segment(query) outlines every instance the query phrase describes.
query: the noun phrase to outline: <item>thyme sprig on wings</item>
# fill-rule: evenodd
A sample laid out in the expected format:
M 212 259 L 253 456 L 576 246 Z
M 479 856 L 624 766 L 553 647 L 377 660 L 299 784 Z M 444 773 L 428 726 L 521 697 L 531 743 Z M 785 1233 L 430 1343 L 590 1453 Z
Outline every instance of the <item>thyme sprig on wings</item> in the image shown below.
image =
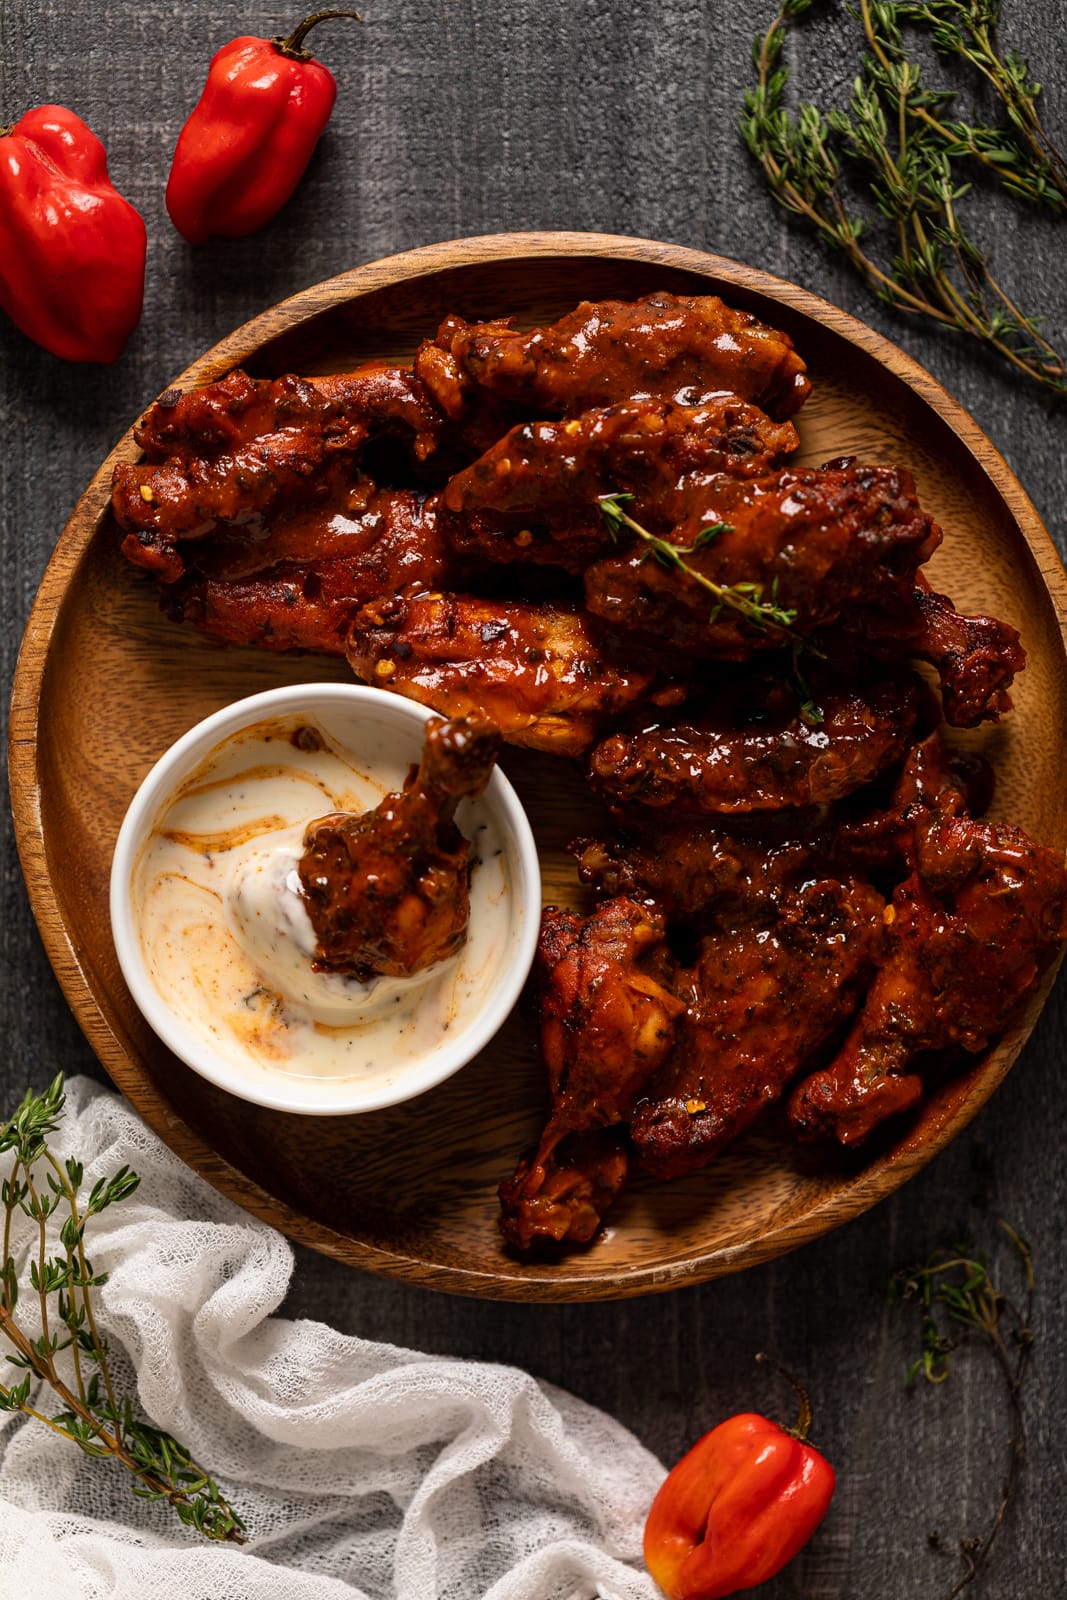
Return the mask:
M 811 10 L 815 0 L 783 0 L 777 15 L 753 49 L 757 80 L 745 96 L 741 130 L 751 153 L 761 164 L 775 198 L 786 210 L 806 218 L 829 244 L 843 253 L 885 303 L 981 341 L 1052 394 L 1067 397 L 1067 365 L 1032 317 L 1022 310 L 995 279 L 986 254 L 963 225 L 958 206 L 971 187 L 956 172 L 961 160 L 979 164 L 1014 195 L 1060 214 L 1067 212 L 1067 165 L 1049 140 L 1035 108 L 1040 88 L 1017 55 L 1001 53 L 997 34 L 1000 0 L 927 0 L 917 5 L 863 0 L 848 8 L 861 24 L 867 49 L 847 108 L 824 113 L 812 103 L 802 103 L 794 120 L 783 104 L 790 71 L 781 64 L 788 25 Z M 923 87 L 921 67 L 907 55 L 901 27 L 908 23 L 930 25 L 935 49 L 966 59 L 992 85 L 1004 105 L 1006 124 L 994 126 L 947 119 L 951 91 Z M 880 256 L 869 217 L 853 208 L 844 182 L 854 176 L 889 226 L 889 250 Z
M 769 600 L 763 599 L 763 586 L 752 581 L 722 586 L 688 563 L 686 558 L 708 546 L 724 533 L 732 531 L 726 523 L 718 522 L 710 523 L 700 529 L 691 545 L 681 546 L 649 532 L 624 509 L 624 503 L 634 500 L 633 494 L 618 493 L 599 497 L 599 505 L 613 539 L 617 539 L 624 529 L 634 534 L 647 546 L 646 553 L 666 568 L 679 571 L 710 594 L 713 600 L 709 621 L 717 620 L 724 608 L 733 611 L 760 632 L 771 630 L 781 634 L 784 642 L 806 644 L 793 630 L 797 612 L 778 604 L 776 579 Z

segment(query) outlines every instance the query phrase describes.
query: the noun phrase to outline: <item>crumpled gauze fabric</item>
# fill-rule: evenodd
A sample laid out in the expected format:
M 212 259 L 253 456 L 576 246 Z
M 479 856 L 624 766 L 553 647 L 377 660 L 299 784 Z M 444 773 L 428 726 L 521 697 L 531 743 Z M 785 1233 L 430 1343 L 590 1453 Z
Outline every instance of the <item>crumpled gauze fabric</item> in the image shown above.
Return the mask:
M 135 1384 L 142 1409 L 154 1423 L 178 1437 L 217 1479 L 250 1527 L 245 1548 L 202 1541 L 164 1508 L 134 1499 L 123 1467 L 91 1459 L 33 1419 L 7 1414 L 0 1421 L 0 1595 L 5 1600 L 503 1600 L 655 1600 L 658 1592 L 639 1564 L 642 1522 L 664 1472 L 655 1459 L 617 1423 L 588 1405 L 511 1367 L 435 1357 L 343 1335 L 320 1323 L 272 1316 L 285 1295 L 294 1262 L 286 1240 L 217 1194 L 166 1149 L 119 1098 L 85 1079 L 73 1079 L 54 1148 L 85 1161 L 85 1187 L 127 1163 L 142 1177 L 136 1194 L 93 1219 L 88 1237 L 94 1270 L 111 1274 L 96 1296 L 100 1322 L 112 1345 L 114 1371 Z M 0 1380 L 20 1376 L 4 1363 Z

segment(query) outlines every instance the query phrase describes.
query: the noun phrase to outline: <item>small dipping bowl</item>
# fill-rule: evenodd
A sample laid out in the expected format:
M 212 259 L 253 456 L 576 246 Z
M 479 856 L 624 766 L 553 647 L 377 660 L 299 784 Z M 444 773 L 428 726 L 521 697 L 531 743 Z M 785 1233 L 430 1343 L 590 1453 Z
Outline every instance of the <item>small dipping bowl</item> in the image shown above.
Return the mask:
M 470 842 L 473 867 L 467 940 L 458 954 L 408 978 L 353 979 L 311 971 L 312 938 L 294 872 L 306 823 L 335 811 L 372 811 L 386 793 L 398 791 L 421 755 L 427 723 L 437 715 L 416 703 L 370 687 L 327 683 L 283 687 L 237 701 L 195 726 L 162 755 L 136 792 L 117 839 L 110 880 L 110 921 L 122 974 L 140 1011 L 166 1045 L 196 1072 L 238 1097 L 283 1111 L 324 1115 L 369 1111 L 410 1099 L 438 1085 L 474 1057 L 498 1031 L 519 997 L 534 958 L 540 924 L 541 886 L 537 851 L 527 817 L 508 779 L 496 768 L 483 795 L 460 802 L 455 821 Z

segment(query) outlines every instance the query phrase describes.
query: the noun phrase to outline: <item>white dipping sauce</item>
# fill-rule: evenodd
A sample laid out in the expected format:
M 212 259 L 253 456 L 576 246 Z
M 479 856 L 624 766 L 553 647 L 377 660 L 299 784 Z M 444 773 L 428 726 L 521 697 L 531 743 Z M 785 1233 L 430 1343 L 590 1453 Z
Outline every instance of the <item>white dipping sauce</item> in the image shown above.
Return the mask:
M 395 741 L 368 723 L 358 756 L 331 736 L 314 715 L 296 714 L 257 724 L 224 740 L 198 765 L 157 817 L 133 869 L 132 897 L 146 970 L 165 1003 L 233 1068 L 303 1079 L 357 1080 L 361 1087 L 385 1089 L 490 998 L 509 945 L 505 844 L 482 800 L 462 801 L 455 820 L 471 844 L 473 866 L 469 936 L 458 954 L 409 978 L 381 978 L 367 982 L 312 970 L 315 937 L 301 897 L 297 866 L 307 823 L 333 811 L 366 812 L 403 785 L 409 766 L 397 760 Z

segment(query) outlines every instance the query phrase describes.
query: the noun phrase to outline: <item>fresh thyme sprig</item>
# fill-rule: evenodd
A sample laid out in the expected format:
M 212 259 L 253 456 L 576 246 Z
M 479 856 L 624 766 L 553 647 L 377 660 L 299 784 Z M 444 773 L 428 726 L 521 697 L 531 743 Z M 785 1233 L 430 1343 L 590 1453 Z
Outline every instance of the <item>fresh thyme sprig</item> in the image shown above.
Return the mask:
M 966 154 L 995 169 L 1005 186 L 1025 199 L 1059 212 L 1067 209 L 1067 163 L 1046 133 L 1036 106 L 1042 86 L 1031 78 L 1028 65 L 1014 52 L 1002 53 L 999 38 L 1001 0 L 927 0 L 923 3 L 901 3 L 895 7 L 898 21 L 930 25 L 933 46 L 943 55 L 961 57 L 987 79 L 1003 102 L 1010 128 L 973 126 L 961 121 L 939 124 L 931 117 L 931 125 L 939 127 L 950 145 L 949 154 Z
M 1032 1315 L 1034 1292 L 1034 1273 L 1030 1245 L 1004 1221 L 1000 1224 L 1019 1257 L 1025 1291 L 1021 1307 L 1013 1303 L 991 1280 L 985 1255 L 966 1246 L 936 1252 L 924 1265 L 896 1272 L 889 1286 L 890 1301 L 918 1303 L 922 1307 L 921 1354 L 908 1371 L 908 1382 L 920 1376 L 933 1384 L 947 1380 L 954 1353 L 967 1343 L 979 1342 L 992 1353 L 1004 1382 L 1009 1401 L 1010 1421 L 1006 1468 L 998 1506 L 985 1533 L 960 1539 L 958 1548 L 964 1571 L 944 1600 L 954 1600 L 972 1582 L 987 1559 L 1019 1483 L 1025 1458 L 1025 1436 L 1022 1389 L 1033 1349 Z M 930 1545 L 940 1549 L 940 1535 L 930 1534 Z
M 645 557 L 650 556 L 665 568 L 677 570 L 712 595 L 714 601 L 709 620 L 715 622 L 725 608 L 735 612 L 759 632 L 770 630 L 781 635 L 784 642 L 806 643 L 792 630 L 797 614 L 795 610 L 779 606 L 777 599 L 777 579 L 772 587 L 770 600 L 763 600 L 763 585 L 753 582 L 744 582 L 728 586 L 720 585 L 689 564 L 686 557 L 708 546 L 724 533 L 732 531 L 728 525 L 721 522 L 710 523 L 700 529 L 691 545 L 679 546 L 648 531 L 623 509 L 623 503 L 634 500 L 633 494 L 619 493 L 599 497 L 599 505 L 613 539 L 619 539 L 624 529 L 634 534 L 647 545 Z
M 117 1396 L 108 1363 L 108 1345 L 98 1330 L 91 1291 L 107 1281 L 107 1274 L 95 1273 L 86 1253 L 85 1234 L 89 1219 L 132 1195 L 141 1180 L 127 1167 L 96 1183 L 84 1201 L 79 1200 L 84 1165 L 72 1157 L 61 1163 L 49 1147 L 48 1139 L 56 1130 L 66 1102 L 62 1074 L 40 1096 L 28 1092 L 12 1118 L 0 1128 L 0 1153 L 11 1152 L 14 1160 L 0 1187 L 4 1216 L 3 1256 L 0 1271 L 0 1334 L 14 1350 L 6 1359 L 27 1373 L 20 1382 L 0 1387 L 0 1412 L 23 1411 L 94 1457 L 110 1456 L 133 1474 L 132 1492 L 139 1498 L 170 1503 L 180 1520 L 208 1539 L 244 1543 L 244 1523 L 221 1494 L 216 1483 L 168 1433 L 134 1419 L 130 1398 Z M 12 1247 L 17 1212 L 27 1216 L 37 1231 L 28 1256 L 28 1283 L 35 1297 L 40 1333 L 34 1337 L 16 1318 L 20 1295 L 19 1273 Z M 49 1416 L 30 1398 L 36 1380 L 44 1380 L 65 1408 Z M 66 1212 L 58 1232 L 58 1254 L 54 1231 L 60 1212 Z
M 740 126 L 748 148 L 763 168 L 774 196 L 786 210 L 807 218 L 825 240 L 844 255 L 887 304 L 979 340 L 1055 395 L 1067 397 L 1067 366 L 1032 317 L 1019 308 L 994 278 L 985 253 L 964 228 L 957 208 L 971 185 L 960 182 L 953 163 L 966 158 L 979 163 L 1016 195 L 1059 211 L 1067 209 L 1064 163 L 1046 136 L 1034 105 L 1039 88 L 1017 56 L 1000 57 L 995 25 L 1001 8 L 990 0 L 936 0 L 912 5 L 864 0 L 849 8 L 862 26 L 867 49 L 847 108 L 824 113 L 803 102 L 794 121 L 783 106 L 789 72 L 781 63 L 787 25 L 810 10 L 815 0 L 783 0 L 766 34 L 754 42 L 755 86 L 746 92 Z M 1001 95 L 1010 127 L 997 128 L 943 120 L 950 92 L 923 88 L 920 67 L 905 55 L 901 23 L 930 22 L 935 46 L 973 61 Z M 881 262 L 866 245 L 872 219 L 850 210 L 844 183 L 845 161 L 890 227 L 892 243 Z

